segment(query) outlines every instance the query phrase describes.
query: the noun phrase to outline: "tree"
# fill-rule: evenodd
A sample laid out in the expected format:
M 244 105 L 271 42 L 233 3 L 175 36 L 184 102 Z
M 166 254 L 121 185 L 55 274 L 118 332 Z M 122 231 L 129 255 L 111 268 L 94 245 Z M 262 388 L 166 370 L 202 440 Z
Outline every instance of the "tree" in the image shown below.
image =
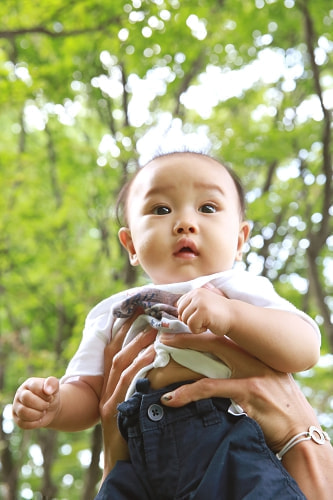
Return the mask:
M 0 389 L 2 409 L 0 495 L 6 499 L 31 498 L 38 492 L 42 498 L 68 498 L 87 498 L 99 477 L 100 428 L 77 434 L 60 434 L 47 430 L 25 433 L 12 427 L 9 404 L 17 387 L 28 375 L 62 375 L 79 342 L 86 312 L 99 300 L 141 279 L 129 266 L 117 242 L 114 204 L 117 192 L 128 175 L 158 150 L 182 147 L 203 148 L 233 165 L 248 191 L 248 216 L 253 222 L 252 235 L 244 263 L 249 269 L 270 276 L 279 292 L 319 321 L 323 337 L 323 365 L 299 378 L 328 431 L 332 432 L 332 364 L 324 365 L 333 349 L 332 308 L 332 119 L 332 11 L 329 0 L 244 0 L 206 0 L 194 4 L 188 0 L 143 0 L 103 2 L 99 0 L 28 2 L 7 0 L 0 5 L 1 196 L 0 265 L 1 274 L 0 301 Z

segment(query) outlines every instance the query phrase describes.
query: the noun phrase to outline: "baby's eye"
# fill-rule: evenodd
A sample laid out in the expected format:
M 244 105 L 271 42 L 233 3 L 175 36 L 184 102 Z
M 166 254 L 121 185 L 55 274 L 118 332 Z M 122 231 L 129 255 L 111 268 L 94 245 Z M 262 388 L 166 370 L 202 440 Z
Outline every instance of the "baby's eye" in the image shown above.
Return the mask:
M 153 209 L 153 214 L 160 215 L 165 215 L 170 213 L 171 211 L 171 209 L 169 207 L 165 206 L 158 206 Z
M 199 209 L 200 212 L 207 213 L 215 213 L 216 211 L 216 207 L 214 205 L 210 204 L 207 203 L 207 204 L 202 205 Z

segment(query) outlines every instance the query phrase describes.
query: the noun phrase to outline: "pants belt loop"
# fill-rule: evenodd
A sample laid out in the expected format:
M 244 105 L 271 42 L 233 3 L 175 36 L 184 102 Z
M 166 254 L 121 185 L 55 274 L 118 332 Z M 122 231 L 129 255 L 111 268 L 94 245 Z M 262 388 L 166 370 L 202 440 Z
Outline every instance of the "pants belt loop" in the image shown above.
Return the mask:
M 220 422 L 221 420 L 220 416 L 218 411 L 214 405 L 211 399 L 204 399 L 195 402 L 196 408 L 198 413 L 202 418 L 203 422 L 205 426 L 214 425 Z

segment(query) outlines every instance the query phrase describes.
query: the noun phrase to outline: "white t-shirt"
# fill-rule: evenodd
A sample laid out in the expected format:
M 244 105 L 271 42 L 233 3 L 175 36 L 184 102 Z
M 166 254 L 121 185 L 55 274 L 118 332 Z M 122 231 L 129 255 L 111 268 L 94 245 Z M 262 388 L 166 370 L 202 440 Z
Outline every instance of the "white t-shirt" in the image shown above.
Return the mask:
M 223 292 L 226 297 L 243 301 L 261 307 L 290 311 L 300 316 L 312 326 L 320 344 L 320 332 L 318 326 L 311 318 L 288 301 L 277 294 L 272 284 L 267 278 L 255 275 L 243 270 L 234 269 L 207 276 L 200 277 L 190 281 L 172 284 L 160 285 L 151 284 L 141 287 L 132 288 L 109 297 L 98 304 L 90 311 L 87 317 L 80 346 L 68 366 L 65 374 L 61 381 L 63 383 L 76 380 L 81 376 L 95 376 L 104 374 L 104 350 L 106 346 L 118 332 L 120 327 L 132 313 L 138 299 L 148 297 L 148 303 L 155 290 L 159 298 L 169 294 L 181 295 L 193 289 L 199 288 L 206 284 L 210 283 Z M 126 398 L 134 391 L 136 380 L 153 368 L 166 366 L 171 357 L 178 363 L 204 375 L 213 378 L 229 378 L 230 370 L 222 361 L 211 354 L 198 352 L 188 349 L 179 349 L 162 344 L 157 334 L 155 345 L 156 356 L 154 362 L 140 371 L 132 382 L 128 392 Z M 176 333 L 189 331 L 186 325 L 171 315 L 162 311 L 158 319 L 154 313 L 143 314 L 134 321 L 124 341 L 124 345 L 149 324 L 158 330 Z

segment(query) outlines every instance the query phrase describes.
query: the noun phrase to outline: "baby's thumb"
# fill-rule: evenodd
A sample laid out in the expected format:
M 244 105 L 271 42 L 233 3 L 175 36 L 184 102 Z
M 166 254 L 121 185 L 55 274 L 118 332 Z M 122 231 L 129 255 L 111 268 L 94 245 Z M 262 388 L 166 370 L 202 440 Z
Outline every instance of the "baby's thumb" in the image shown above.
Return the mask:
M 207 289 L 215 293 L 223 296 L 226 297 L 226 295 L 219 289 L 212 284 L 212 283 L 209 282 L 204 285 L 201 287 Z
M 59 380 L 55 377 L 51 376 L 45 379 L 43 389 L 44 393 L 50 396 L 55 394 L 59 389 Z

